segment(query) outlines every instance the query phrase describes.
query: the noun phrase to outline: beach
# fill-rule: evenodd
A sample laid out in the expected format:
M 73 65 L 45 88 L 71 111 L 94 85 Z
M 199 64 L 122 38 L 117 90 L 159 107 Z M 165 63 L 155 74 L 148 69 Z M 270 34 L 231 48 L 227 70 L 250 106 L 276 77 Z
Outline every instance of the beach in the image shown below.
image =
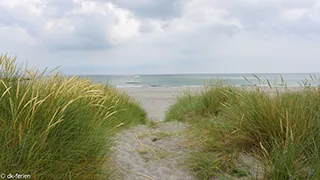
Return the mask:
M 144 109 L 146 110 L 150 118 L 156 121 L 163 121 L 165 116 L 165 113 L 168 109 L 170 105 L 174 104 L 176 97 L 183 93 L 185 91 L 197 92 L 198 91 L 202 89 L 201 87 L 178 87 L 174 88 L 154 87 L 150 87 L 146 88 L 118 88 L 121 90 L 126 92 L 132 97 L 139 101 Z

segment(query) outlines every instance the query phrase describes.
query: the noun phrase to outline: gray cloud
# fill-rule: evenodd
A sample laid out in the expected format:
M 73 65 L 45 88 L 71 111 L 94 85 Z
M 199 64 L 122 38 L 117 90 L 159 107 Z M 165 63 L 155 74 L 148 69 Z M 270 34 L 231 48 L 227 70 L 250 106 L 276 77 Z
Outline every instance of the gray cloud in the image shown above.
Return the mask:
M 311 19 L 309 15 L 311 11 L 318 11 L 320 14 L 320 9 L 315 9 L 316 0 L 310 0 L 300 1 L 296 0 L 292 1 L 291 0 L 269 1 L 262 1 L 259 3 L 245 3 L 245 1 L 240 1 L 232 0 L 227 2 L 225 1 L 218 0 L 217 3 L 219 7 L 228 11 L 232 17 L 237 18 L 243 26 L 243 30 L 251 31 L 255 31 L 267 33 L 269 32 L 274 33 L 274 32 L 282 34 L 288 33 L 292 33 L 303 36 L 308 36 L 309 33 L 319 34 L 320 18 L 318 22 Z M 283 19 L 285 11 L 291 11 L 304 10 L 307 12 L 300 16 L 302 17 L 291 21 L 287 21 Z M 287 14 L 288 18 L 294 18 L 294 14 Z
M 0 6 L 0 26 L 9 26 L 22 28 L 30 35 L 34 37 L 40 43 L 47 46 L 49 51 L 66 51 L 83 50 L 87 51 L 94 50 L 103 50 L 111 47 L 111 45 L 107 30 L 111 23 L 109 22 L 117 21 L 116 17 L 111 15 L 107 16 L 103 15 L 99 12 L 83 13 L 71 13 L 81 6 L 71 0 L 51 0 L 44 3 L 46 4 L 33 4 L 31 5 L 38 6 L 42 5 L 42 12 L 40 16 L 38 16 L 32 12 L 27 11 L 24 7 L 5 8 Z M 48 34 L 46 27 L 47 23 L 51 21 L 55 23 L 51 27 L 52 32 Z M 66 21 L 63 26 L 56 23 L 60 21 Z M 67 30 L 67 26 L 73 30 L 71 31 Z
M 72 0 L 48 0 L 45 5 L 46 5 L 44 8 L 44 12 L 46 15 L 47 16 L 51 18 L 61 18 L 66 16 L 69 12 L 73 10 L 77 7 L 79 7 L 79 4 L 74 3 Z
M 20 27 L 26 30 L 27 33 L 33 36 L 37 36 L 39 32 L 38 25 L 31 24 L 33 23 L 27 19 L 20 19 L 20 15 L 6 9 L 0 6 L 0 26 L 5 26 Z
M 124 0 L 111 0 L 111 2 L 120 7 L 123 8 L 131 10 L 136 16 L 143 18 L 147 18 L 166 19 L 170 19 L 176 17 L 178 17 L 182 15 L 185 3 L 190 0 L 146 0 L 142 1 Z
M 153 31 L 156 27 L 152 24 L 149 22 L 145 22 L 141 23 L 139 27 L 139 31 L 142 33 L 149 33 Z
M 59 27 L 54 28 L 52 34 L 44 38 L 44 43 L 48 44 L 49 47 L 53 50 L 69 51 L 70 50 L 81 50 L 85 51 L 96 50 L 103 50 L 111 47 L 112 46 L 108 38 L 108 34 L 107 29 L 108 21 L 104 15 L 98 14 L 79 14 L 75 15 L 70 15 L 65 18 L 69 21 L 68 25 L 72 27 L 73 31 L 69 32 L 65 30 L 60 31 Z
M 18 22 L 20 21 L 18 20 L 14 17 L 13 17 L 11 13 L 9 13 L 7 9 L 0 7 L 0 25 L 5 26 L 12 26 L 16 24 Z

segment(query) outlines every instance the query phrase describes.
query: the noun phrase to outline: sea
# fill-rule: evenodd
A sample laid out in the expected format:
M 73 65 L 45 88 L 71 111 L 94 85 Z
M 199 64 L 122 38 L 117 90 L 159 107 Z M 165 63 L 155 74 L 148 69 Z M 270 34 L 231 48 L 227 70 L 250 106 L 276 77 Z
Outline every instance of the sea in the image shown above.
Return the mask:
M 124 87 L 131 87 L 135 88 L 144 87 L 199 87 L 218 81 L 236 86 L 267 86 L 271 85 L 273 87 L 287 86 L 288 87 L 298 87 L 307 85 L 310 86 L 320 86 L 320 73 L 314 73 L 310 74 L 304 73 L 293 73 L 289 74 L 172 74 L 148 75 L 144 74 L 128 75 L 80 75 L 81 78 L 87 78 L 91 79 L 94 83 L 111 84 L 119 88 Z

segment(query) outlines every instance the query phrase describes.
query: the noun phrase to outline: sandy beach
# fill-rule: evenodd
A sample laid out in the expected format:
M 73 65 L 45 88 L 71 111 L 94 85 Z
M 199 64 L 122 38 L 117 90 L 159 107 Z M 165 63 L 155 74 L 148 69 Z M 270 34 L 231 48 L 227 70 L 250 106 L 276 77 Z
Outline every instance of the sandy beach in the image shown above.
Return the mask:
M 165 116 L 165 113 L 170 105 L 172 105 L 175 101 L 177 96 L 185 91 L 197 92 L 198 91 L 202 89 L 203 88 L 195 88 L 197 87 L 191 88 L 184 87 L 170 88 L 163 88 L 161 87 L 157 88 L 153 88 L 149 87 L 151 88 L 118 88 L 120 89 L 127 92 L 129 95 L 141 102 L 141 104 L 143 107 L 147 112 L 152 119 L 158 121 L 163 121 Z

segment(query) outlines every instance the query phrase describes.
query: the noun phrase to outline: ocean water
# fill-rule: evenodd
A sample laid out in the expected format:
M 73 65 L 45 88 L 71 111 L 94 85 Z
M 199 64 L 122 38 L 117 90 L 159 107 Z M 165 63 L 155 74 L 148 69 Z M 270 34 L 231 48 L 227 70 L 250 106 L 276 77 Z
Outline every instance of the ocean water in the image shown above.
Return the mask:
M 320 86 L 320 79 L 317 78 L 320 77 L 320 73 L 315 74 L 256 74 L 257 78 L 252 74 L 187 74 L 165 75 L 81 75 L 80 78 L 90 78 L 93 82 L 107 84 L 111 84 L 117 87 L 198 87 L 202 86 L 209 81 L 212 80 L 218 79 L 230 84 L 237 86 L 247 86 L 251 85 L 258 86 L 268 86 L 267 79 L 273 87 L 277 86 L 282 86 L 286 84 L 289 87 L 298 87 L 302 84 L 306 83 L 313 86 Z M 281 82 L 283 77 L 285 83 Z M 258 81 L 257 77 L 260 79 Z

